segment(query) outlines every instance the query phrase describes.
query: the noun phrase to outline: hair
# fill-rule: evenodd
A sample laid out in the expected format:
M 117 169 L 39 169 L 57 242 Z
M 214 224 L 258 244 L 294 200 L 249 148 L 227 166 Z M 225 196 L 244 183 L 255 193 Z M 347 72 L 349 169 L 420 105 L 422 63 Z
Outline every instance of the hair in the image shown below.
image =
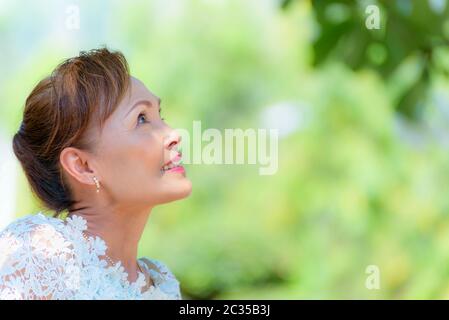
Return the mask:
M 27 98 L 23 113 L 23 118 L 20 128 L 13 138 L 13 151 L 20 162 L 32 191 L 43 204 L 47 208 L 55 211 L 55 216 L 72 207 L 76 202 L 73 198 L 69 187 L 64 180 L 59 158 L 63 149 L 70 146 L 88 150 L 92 147 L 91 143 L 87 143 L 84 134 L 89 126 L 98 124 L 101 130 L 106 120 L 114 111 L 124 95 L 129 85 L 130 77 L 128 64 L 123 54 L 117 51 L 110 51 L 106 48 L 101 48 L 88 51 L 81 51 L 79 56 L 67 59 L 57 66 L 50 76 L 46 77 L 37 84 Z

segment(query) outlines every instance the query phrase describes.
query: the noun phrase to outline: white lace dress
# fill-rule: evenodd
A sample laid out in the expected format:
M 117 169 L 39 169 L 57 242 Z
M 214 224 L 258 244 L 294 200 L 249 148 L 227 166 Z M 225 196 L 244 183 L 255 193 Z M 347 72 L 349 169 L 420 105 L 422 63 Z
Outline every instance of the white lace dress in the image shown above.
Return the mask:
M 107 248 L 105 242 L 99 237 L 89 237 L 89 241 L 84 238 L 82 232 L 87 228 L 86 220 L 79 216 L 73 215 L 64 220 L 57 218 L 46 216 L 41 212 L 18 219 L 7 226 L 0 234 L 0 299 L 165 299 L 181 299 L 180 286 L 178 281 L 165 264 L 155 259 L 141 258 L 137 261 L 141 267 L 152 279 L 153 285 L 147 289 L 143 289 L 146 285 L 145 275 L 140 271 L 136 281 L 130 283 L 127 279 L 128 275 L 119 261 L 115 266 L 108 266 L 105 260 L 98 258 L 105 254 Z

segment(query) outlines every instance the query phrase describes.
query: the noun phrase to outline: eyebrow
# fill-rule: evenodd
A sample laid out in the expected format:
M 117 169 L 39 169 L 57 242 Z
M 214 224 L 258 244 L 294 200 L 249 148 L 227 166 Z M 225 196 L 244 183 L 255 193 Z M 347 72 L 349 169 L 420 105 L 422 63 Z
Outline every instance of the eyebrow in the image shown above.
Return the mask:
M 153 103 L 151 103 L 151 101 L 144 99 L 143 100 L 139 100 L 135 102 L 126 114 L 125 117 L 127 117 L 129 113 L 130 113 L 139 105 L 143 104 L 148 106 L 149 107 L 153 107 Z M 161 111 L 161 107 L 160 107 L 162 100 L 161 102 L 161 98 L 157 97 L 156 98 L 158 102 L 159 108 L 159 112 Z

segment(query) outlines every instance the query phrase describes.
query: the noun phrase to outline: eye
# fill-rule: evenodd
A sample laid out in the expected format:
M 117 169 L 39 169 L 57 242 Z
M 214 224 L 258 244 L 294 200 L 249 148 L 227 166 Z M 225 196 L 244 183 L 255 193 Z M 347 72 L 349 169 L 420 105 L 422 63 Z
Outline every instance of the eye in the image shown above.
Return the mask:
M 140 124 L 150 122 L 146 120 L 146 116 L 145 113 L 140 113 L 138 116 L 137 124 L 140 125 Z M 143 122 L 141 122 L 141 119 L 143 119 Z

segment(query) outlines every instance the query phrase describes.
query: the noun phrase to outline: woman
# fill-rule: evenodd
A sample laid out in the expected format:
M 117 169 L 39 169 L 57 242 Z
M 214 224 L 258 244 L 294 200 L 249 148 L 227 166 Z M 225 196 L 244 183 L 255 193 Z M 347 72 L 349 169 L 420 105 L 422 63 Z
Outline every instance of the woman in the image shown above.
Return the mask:
M 0 233 L 0 299 L 181 299 L 179 282 L 165 264 L 155 259 L 137 257 L 138 243 L 152 207 L 186 197 L 191 193 L 191 182 L 186 178 L 184 169 L 180 163 L 181 155 L 178 149 L 181 137 L 160 118 L 160 99 L 153 94 L 138 80 L 130 76 L 126 60 L 121 53 L 100 49 L 85 52 L 60 64 L 50 76 L 39 82 L 27 99 L 21 125 L 13 140 L 13 149 L 23 168 L 32 190 L 45 207 L 56 213 L 48 217 L 41 212 L 14 221 Z

